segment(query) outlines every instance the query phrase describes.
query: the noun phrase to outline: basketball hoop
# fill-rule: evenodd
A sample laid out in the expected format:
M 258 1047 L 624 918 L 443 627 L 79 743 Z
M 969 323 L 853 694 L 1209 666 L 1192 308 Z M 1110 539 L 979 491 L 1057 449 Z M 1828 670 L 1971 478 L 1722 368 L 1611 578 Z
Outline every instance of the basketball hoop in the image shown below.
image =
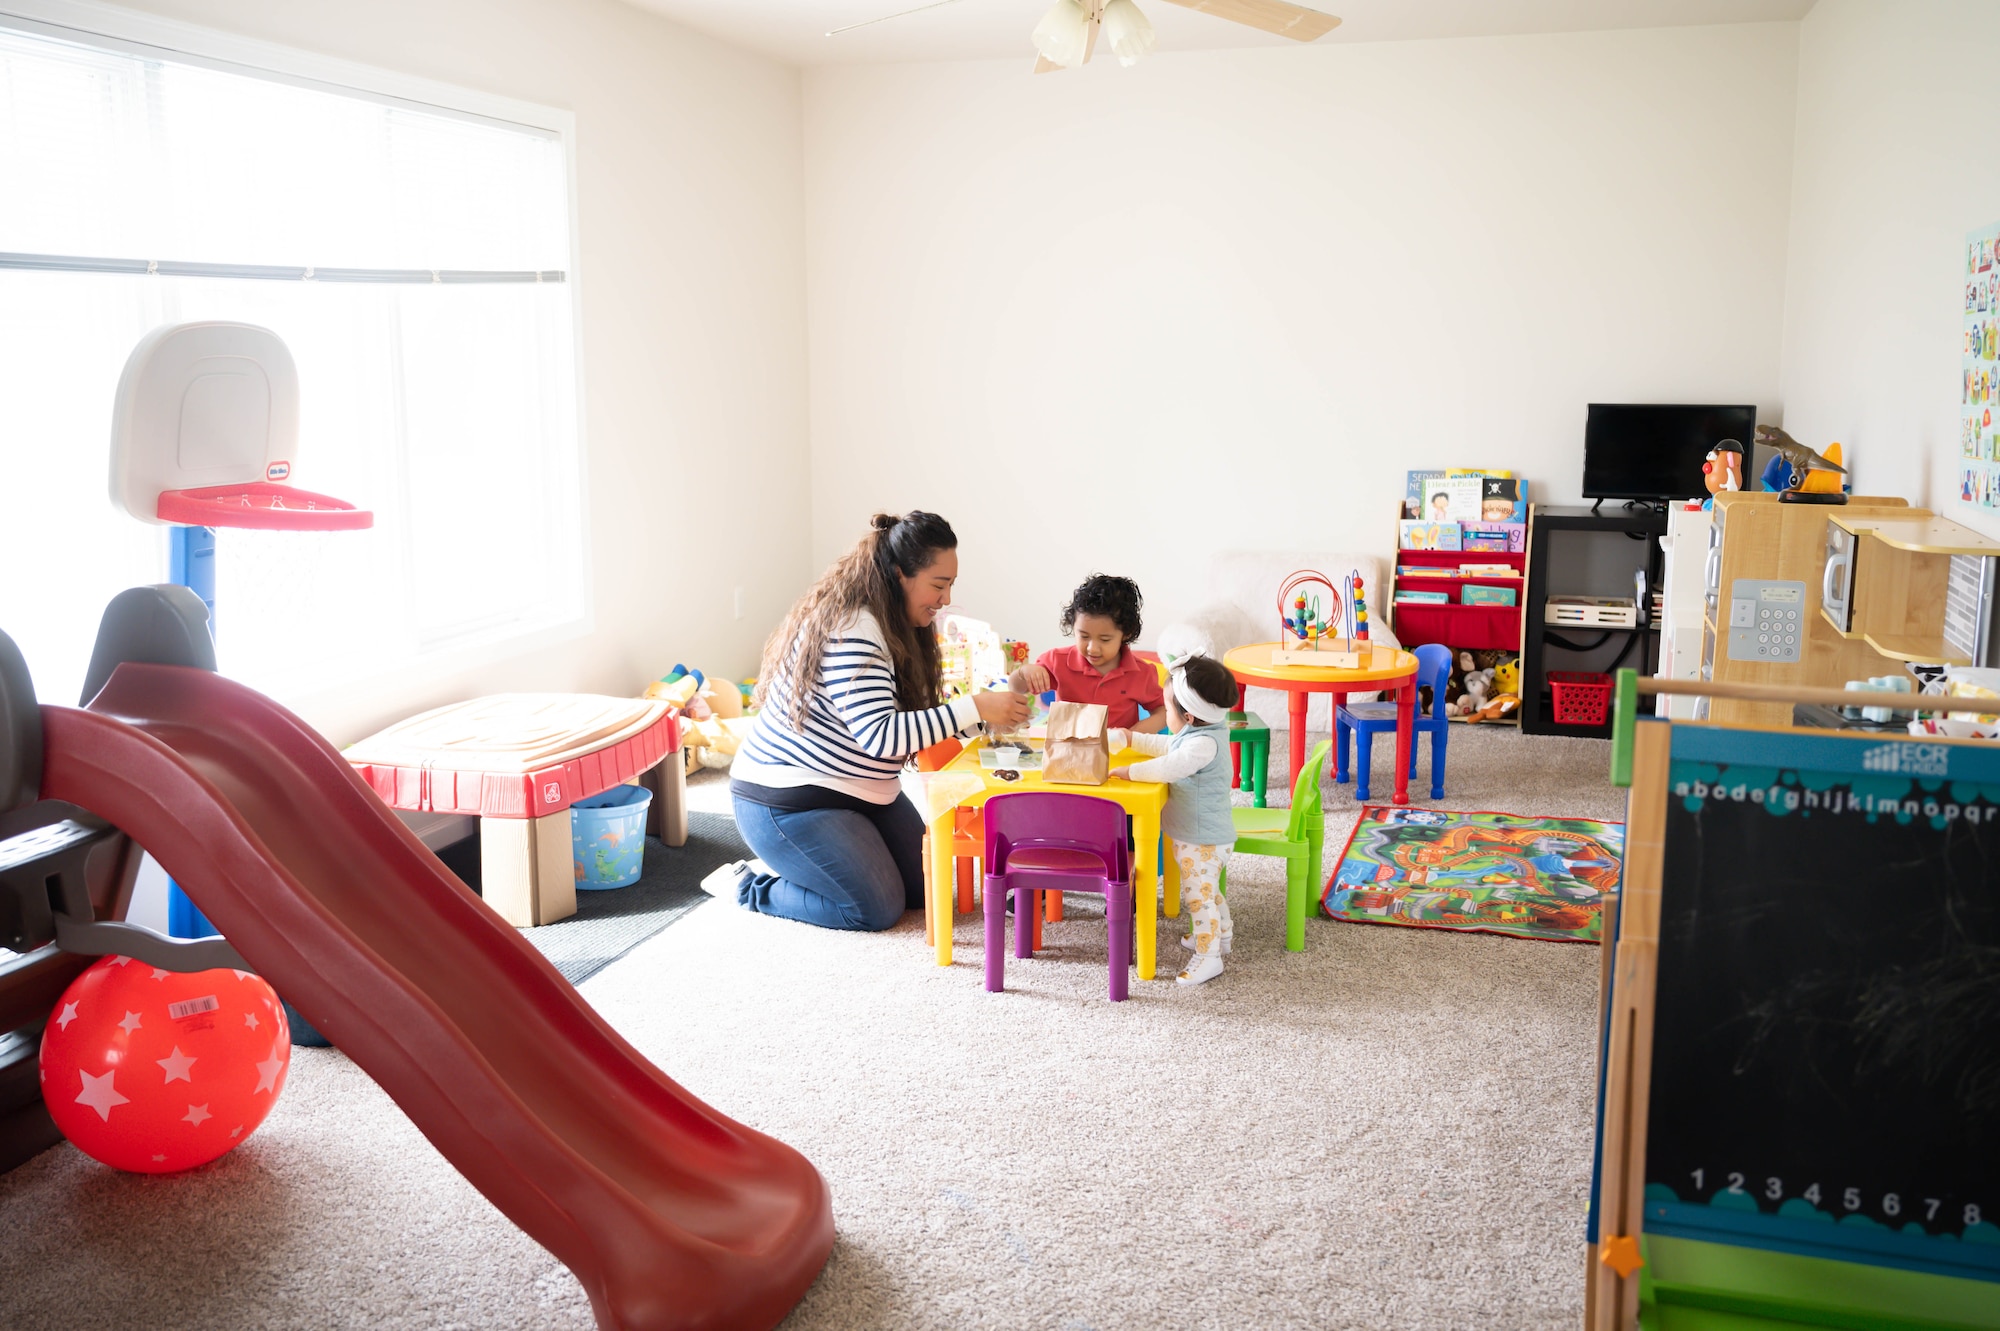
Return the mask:
M 313 649 L 312 633 L 324 631 L 323 535 L 297 535 L 273 542 L 268 533 L 325 533 L 372 528 L 373 514 L 347 501 L 286 485 L 297 455 L 299 386 L 296 365 L 282 340 L 267 328 L 216 320 L 163 326 L 144 335 L 128 358 L 116 391 L 110 457 L 110 491 L 113 502 L 139 521 L 169 526 L 172 579 L 194 591 L 208 607 L 214 632 L 217 550 L 213 528 L 248 529 L 234 563 L 253 604 L 279 608 L 291 622 L 274 626 L 290 652 Z M 174 883 L 169 882 L 169 931 L 176 938 L 200 937 L 215 931 Z
M 156 514 L 158 521 L 181 525 L 291 531 L 343 531 L 369 529 L 373 524 L 373 514 L 334 497 L 275 483 L 256 481 L 238 484 L 163 491 L 158 495 Z
M 367 529 L 373 525 L 372 514 L 344 500 L 287 485 L 297 457 L 299 384 L 296 366 L 284 342 L 272 331 L 249 324 L 215 321 L 163 326 L 146 334 L 130 354 L 117 388 L 111 448 L 110 488 L 113 501 L 140 521 L 187 526 L 320 531 Z

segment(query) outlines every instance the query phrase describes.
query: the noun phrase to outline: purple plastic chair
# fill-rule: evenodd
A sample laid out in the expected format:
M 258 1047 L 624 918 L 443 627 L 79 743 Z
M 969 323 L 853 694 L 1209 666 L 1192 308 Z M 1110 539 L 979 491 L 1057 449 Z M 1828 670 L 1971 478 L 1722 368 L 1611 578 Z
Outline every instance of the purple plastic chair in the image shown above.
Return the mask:
M 1015 908 L 1016 957 L 1032 957 L 1032 918 L 1041 907 L 1041 891 L 1094 893 L 1104 896 L 1109 949 L 1108 986 L 1110 1001 L 1123 1001 L 1128 995 L 1134 909 L 1125 811 L 1112 801 L 1067 793 L 1024 792 L 994 796 L 983 805 L 985 833 L 985 981 L 988 992 L 1003 992 L 1005 971 L 1004 937 L 1009 894 L 1022 894 Z

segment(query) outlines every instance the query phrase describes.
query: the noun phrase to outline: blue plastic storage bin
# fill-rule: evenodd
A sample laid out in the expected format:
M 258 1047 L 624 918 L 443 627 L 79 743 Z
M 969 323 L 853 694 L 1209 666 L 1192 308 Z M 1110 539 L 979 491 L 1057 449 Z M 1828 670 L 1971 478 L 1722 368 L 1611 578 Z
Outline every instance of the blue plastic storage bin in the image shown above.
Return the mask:
M 629 886 L 641 877 L 646 817 L 652 792 L 639 786 L 622 785 L 577 801 L 571 807 L 573 858 L 576 887 L 580 890 L 601 890 Z

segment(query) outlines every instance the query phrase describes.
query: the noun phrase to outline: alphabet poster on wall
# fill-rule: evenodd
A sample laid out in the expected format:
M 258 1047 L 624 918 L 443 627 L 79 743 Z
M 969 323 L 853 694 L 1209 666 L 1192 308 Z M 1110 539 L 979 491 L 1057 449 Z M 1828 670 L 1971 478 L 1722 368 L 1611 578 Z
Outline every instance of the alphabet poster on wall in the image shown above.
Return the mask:
M 2000 224 L 1972 233 L 1967 241 L 1963 308 L 1960 502 L 1980 510 L 2000 510 L 2000 456 L 1996 456 L 1995 412 L 2000 409 Z

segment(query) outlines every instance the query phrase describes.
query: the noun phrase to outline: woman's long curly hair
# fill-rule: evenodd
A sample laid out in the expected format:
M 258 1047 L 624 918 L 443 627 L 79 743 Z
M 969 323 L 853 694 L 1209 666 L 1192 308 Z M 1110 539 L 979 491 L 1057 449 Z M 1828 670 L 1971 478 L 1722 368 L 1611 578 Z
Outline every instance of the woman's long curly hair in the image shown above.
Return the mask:
M 783 717 L 796 732 L 805 729 L 809 701 L 828 641 L 857 611 L 870 611 L 883 632 L 896 680 L 899 710 L 918 710 L 938 705 L 942 691 L 941 657 L 935 628 L 911 623 L 903 589 L 897 576 L 914 577 L 933 563 L 940 551 L 956 549 L 957 539 L 949 524 L 936 514 L 914 510 L 900 517 L 878 513 L 872 518 L 870 531 L 797 601 L 765 646 L 755 700 L 761 707 L 776 683 L 785 684 Z

